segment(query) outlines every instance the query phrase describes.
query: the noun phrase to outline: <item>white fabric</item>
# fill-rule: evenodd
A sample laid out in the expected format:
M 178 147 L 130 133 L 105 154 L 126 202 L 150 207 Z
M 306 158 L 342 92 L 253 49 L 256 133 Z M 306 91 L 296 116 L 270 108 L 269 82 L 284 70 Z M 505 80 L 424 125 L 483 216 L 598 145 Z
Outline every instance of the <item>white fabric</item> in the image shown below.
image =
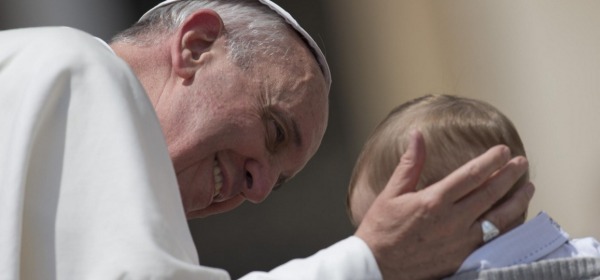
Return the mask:
M 224 270 L 200 266 L 194 245 L 186 223 L 173 169 L 156 115 L 142 87 L 127 65 L 93 37 L 71 28 L 35 28 L 0 32 L 0 161 L 0 279 L 230 279 Z M 310 258 L 291 262 L 270 273 L 252 273 L 246 279 L 357 279 L 381 279 L 373 255 L 360 239 L 351 237 Z
M 254 272 L 249 274 L 242 278 L 243 280 L 266 279 L 288 279 L 292 280 L 319 279 L 340 279 L 375 280 L 382 279 L 378 266 L 370 250 L 364 241 L 357 237 L 352 236 L 331 246 L 326 249 L 320 251 L 309 258 L 293 260 L 267 273 L 261 272 Z M 366 255 L 370 257 L 361 257 Z M 350 256 L 354 254 L 358 256 Z
M 543 260 L 578 257 L 600 257 L 600 244 L 593 238 L 588 238 L 569 240 L 569 235 L 561 229 L 561 227 L 548 216 L 545 212 L 540 212 L 536 217 L 507 233 L 500 236 L 486 244 L 471 254 L 463 263 L 456 273 L 462 273 L 468 271 L 481 270 L 493 268 L 497 268 L 530 263 Z

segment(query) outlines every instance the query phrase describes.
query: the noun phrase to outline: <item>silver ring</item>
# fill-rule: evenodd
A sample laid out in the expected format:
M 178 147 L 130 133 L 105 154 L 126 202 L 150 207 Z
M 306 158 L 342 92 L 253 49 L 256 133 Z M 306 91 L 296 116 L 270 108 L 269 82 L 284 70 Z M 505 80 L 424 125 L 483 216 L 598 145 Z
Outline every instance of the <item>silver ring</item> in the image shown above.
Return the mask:
M 487 220 L 482 220 L 481 224 L 481 228 L 483 233 L 483 242 L 487 242 L 492 239 L 499 235 L 500 231 L 499 230 L 494 224 Z

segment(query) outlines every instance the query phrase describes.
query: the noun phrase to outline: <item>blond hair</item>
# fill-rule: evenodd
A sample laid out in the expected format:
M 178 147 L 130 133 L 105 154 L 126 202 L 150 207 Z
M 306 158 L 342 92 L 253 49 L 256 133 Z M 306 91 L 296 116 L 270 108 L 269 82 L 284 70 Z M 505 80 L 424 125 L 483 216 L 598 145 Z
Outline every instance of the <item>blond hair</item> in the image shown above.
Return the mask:
M 482 154 L 490 148 L 496 145 L 503 144 L 510 148 L 512 156 L 525 155 L 524 147 L 516 129 L 510 120 L 498 110 L 485 102 L 466 98 L 446 95 L 428 95 L 407 102 L 395 108 L 376 128 L 364 146 L 355 166 L 350 182 L 347 201 L 350 210 L 350 199 L 356 187 L 359 177 L 366 176 L 366 182 L 376 195 L 380 193 L 387 183 L 405 151 L 408 144 L 408 134 L 415 129 L 419 130 L 422 134 L 425 142 L 426 156 L 425 164 L 418 182 L 417 189 L 421 189 L 440 180 L 470 160 Z M 528 180 L 528 174 L 524 174 L 513 187 L 513 191 Z

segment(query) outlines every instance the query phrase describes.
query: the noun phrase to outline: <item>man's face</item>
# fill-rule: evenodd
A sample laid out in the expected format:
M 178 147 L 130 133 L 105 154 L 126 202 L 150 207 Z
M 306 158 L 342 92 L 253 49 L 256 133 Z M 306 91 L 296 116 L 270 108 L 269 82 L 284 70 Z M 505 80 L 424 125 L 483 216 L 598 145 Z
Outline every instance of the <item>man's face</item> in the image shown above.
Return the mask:
M 197 73 L 192 80 L 179 85 L 157 104 L 157 112 L 167 139 L 170 154 L 173 161 L 187 218 L 201 217 L 230 210 L 238 206 L 246 199 L 257 204 L 266 198 L 274 186 L 294 176 L 316 152 L 326 128 L 328 104 L 326 84 L 312 55 L 299 39 L 290 43 L 291 59 L 277 64 L 274 59 L 266 59 L 250 69 L 244 70 L 233 64 L 225 55 L 215 56 L 211 63 Z

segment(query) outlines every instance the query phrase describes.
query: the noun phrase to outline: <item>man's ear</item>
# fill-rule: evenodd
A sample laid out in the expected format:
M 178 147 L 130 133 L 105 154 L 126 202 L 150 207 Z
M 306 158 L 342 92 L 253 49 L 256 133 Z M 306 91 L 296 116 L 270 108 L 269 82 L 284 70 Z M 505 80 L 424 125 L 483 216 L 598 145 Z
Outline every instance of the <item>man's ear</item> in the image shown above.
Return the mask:
M 201 9 L 188 16 L 178 29 L 171 49 L 173 68 L 176 74 L 185 79 L 190 78 L 202 64 L 206 63 L 210 56 L 208 53 L 212 48 L 214 43 L 222 34 L 224 30 L 224 26 L 221 17 L 215 11 L 208 9 Z

